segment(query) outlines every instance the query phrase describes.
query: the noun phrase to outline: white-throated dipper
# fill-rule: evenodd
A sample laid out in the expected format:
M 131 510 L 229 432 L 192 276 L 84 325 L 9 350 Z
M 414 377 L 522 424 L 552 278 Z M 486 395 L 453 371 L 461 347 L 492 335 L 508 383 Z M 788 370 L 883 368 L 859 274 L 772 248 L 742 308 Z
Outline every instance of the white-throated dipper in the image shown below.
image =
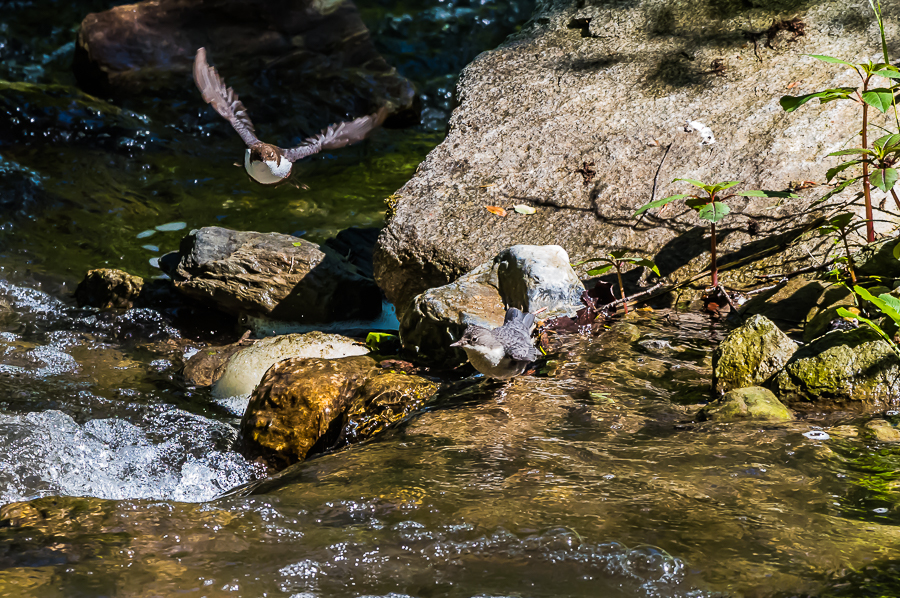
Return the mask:
M 503 326 L 490 330 L 481 326 L 469 325 L 460 340 L 450 345 L 464 350 L 475 369 L 489 377 L 503 379 L 512 377 L 523 373 L 528 363 L 538 358 L 540 354 L 531 342 L 531 329 L 534 324 L 535 318 L 533 314 L 523 312 L 516 308 L 508 308 Z
M 254 128 L 245 108 L 231 87 L 227 88 L 215 69 L 207 64 L 205 48 L 200 47 L 195 57 L 193 69 L 194 80 L 204 100 L 229 122 L 247 146 L 244 162 L 244 167 L 251 178 L 260 183 L 268 185 L 279 183 L 287 179 L 291 172 L 292 163 L 324 150 L 336 149 L 363 140 L 369 132 L 382 123 L 388 111 L 385 106 L 373 114 L 350 121 L 333 124 L 314 136 L 306 139 L 297 147 L 285 149 L 259 141 L 254 132 Z

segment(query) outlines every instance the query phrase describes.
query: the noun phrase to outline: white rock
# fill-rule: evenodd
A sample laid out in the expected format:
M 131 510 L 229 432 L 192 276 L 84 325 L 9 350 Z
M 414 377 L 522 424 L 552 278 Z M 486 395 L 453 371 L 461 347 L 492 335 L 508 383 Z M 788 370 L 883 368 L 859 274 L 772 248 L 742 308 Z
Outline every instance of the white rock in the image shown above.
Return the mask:
M 262 339 L 233 355 L 228 362 L 224 373 L 218 381 L 213 385 L 212 394 L 216 402 L 230 409 L 237 415 L 242 415 L 249 400 L 250 395 L 260 381 L 267 370 L 276 363 L 287 358 L 337 358 L 349 356 L 365 355 L 369 352 L 364 344 L 341 335 L 310 332 L 303 334 L 290 334 Z

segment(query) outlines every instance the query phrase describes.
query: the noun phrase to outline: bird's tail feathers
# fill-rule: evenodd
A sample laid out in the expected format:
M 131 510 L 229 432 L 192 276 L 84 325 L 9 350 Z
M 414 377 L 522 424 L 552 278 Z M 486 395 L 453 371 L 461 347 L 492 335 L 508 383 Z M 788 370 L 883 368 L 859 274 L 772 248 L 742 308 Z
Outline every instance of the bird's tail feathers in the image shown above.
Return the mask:
M 512 307 L 507 310 L 504 322 L 504 325 L 511 323 L 509 322 L 521 323 L 525 328 L 525 329 L 530 331 L 535 321 L 535 316 L 530 313 L 524 313 L 517 308 Z

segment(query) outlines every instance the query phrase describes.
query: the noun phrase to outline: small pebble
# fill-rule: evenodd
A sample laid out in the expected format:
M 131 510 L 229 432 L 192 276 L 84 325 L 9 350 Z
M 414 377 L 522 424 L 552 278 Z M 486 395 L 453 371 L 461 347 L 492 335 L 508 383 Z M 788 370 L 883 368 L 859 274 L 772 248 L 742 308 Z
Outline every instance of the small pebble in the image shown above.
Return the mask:
M 825 432 L 817 430 L 813 430 L 802 434 L 803 436 L 809 439 L 814 440 L 826 440 L 830 439 L 830 435 Z

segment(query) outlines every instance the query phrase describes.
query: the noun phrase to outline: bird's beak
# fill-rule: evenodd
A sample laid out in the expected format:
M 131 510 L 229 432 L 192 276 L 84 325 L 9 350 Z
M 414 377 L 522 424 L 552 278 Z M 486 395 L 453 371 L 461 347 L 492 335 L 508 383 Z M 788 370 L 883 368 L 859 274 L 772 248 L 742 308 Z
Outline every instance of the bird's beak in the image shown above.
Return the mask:
M 462 340 L 460 340 L 456 342 L 449 345 L 451 347 L 461 347 L 462 345 Z

